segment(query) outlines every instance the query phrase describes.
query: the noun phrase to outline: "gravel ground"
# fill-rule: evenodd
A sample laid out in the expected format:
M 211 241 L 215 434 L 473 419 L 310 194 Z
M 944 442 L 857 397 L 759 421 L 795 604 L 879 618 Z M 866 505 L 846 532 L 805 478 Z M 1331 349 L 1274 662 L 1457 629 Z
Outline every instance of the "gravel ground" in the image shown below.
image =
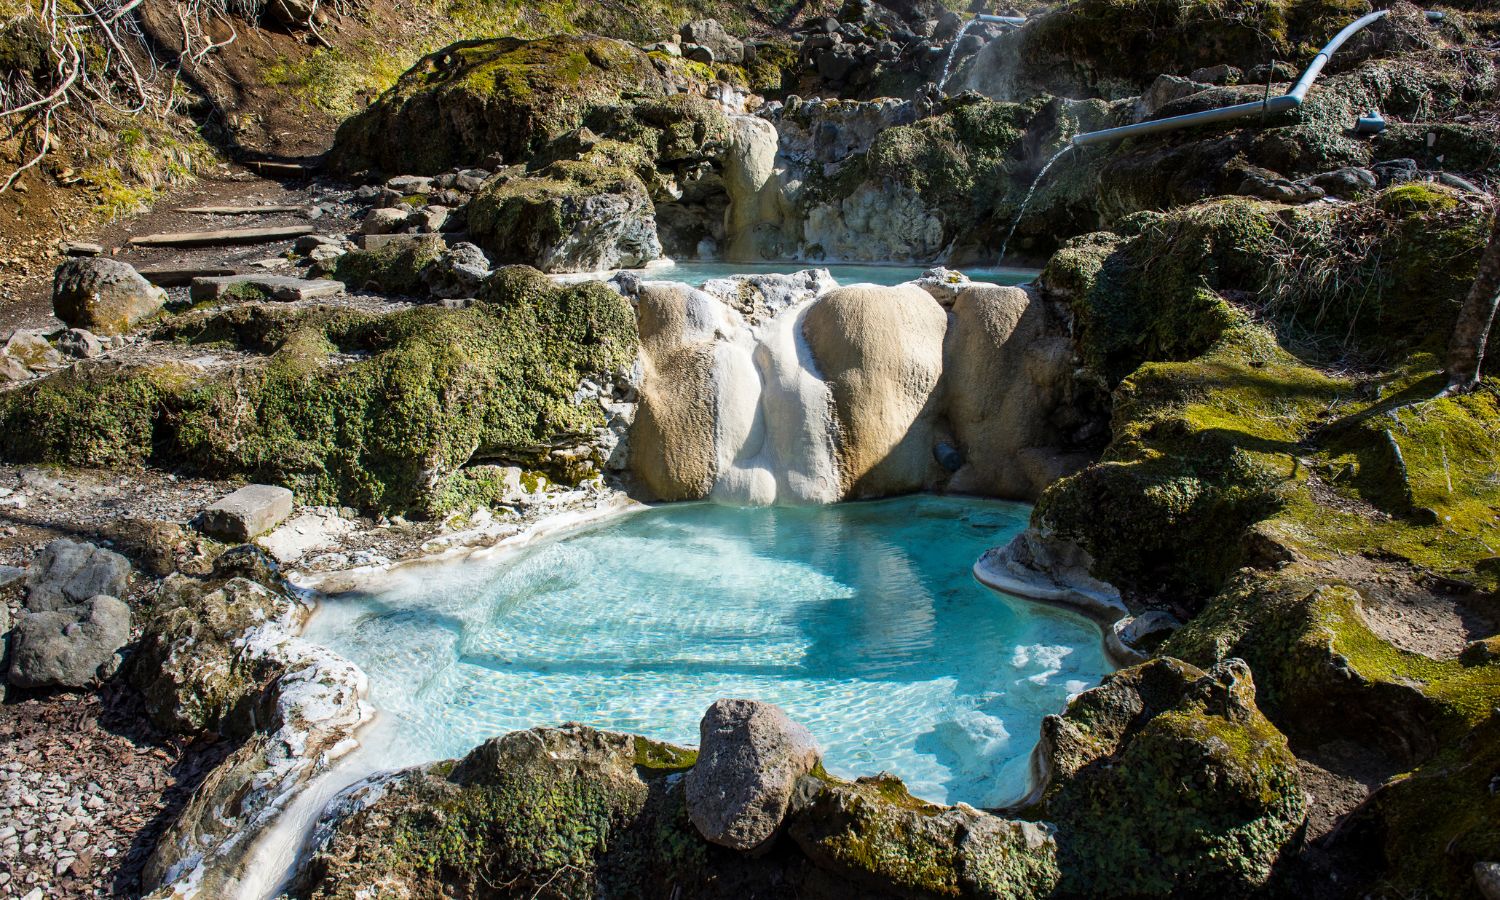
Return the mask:
M 131 696 L 124 690 L 110 689 L 98 693 L 34 696 L 0 707 L 0 896 L 23 898 L 137 897 L 141 894 L 140 871 L 163 828 L 227 748 L 165 737 L 146 725 Z

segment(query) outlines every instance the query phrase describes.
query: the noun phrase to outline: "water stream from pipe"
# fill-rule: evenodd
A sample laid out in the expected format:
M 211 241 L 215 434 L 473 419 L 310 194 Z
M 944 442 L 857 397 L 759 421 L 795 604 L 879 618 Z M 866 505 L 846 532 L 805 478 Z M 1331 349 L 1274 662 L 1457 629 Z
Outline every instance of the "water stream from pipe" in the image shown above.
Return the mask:
M 1005 237 L 1000 246 L 999 259 L 1003 259 L 1009 242 L 1013 237 L 1031 200 L 1040 184 L 1054 164 L 1058 162 L 1075 145 L 1068 143 L 1048 160 L 1039 172 L 1029 187 Z
M 972 19 L 964 24 L 950 45 L 938 84 L 938 89 L 940 93 L 945 91 L 946 85 L 950 78 L 952 68 L 960 43 L 971 27 L 978 23 L 978 19 Z

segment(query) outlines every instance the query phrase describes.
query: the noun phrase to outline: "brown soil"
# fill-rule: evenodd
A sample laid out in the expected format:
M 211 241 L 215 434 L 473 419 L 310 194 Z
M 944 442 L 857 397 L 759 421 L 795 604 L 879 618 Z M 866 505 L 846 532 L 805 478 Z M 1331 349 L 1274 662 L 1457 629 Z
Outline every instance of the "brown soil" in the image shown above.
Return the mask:
M 1361 593 L 1361 615 L 1372 632 L 1401 649 L 1436 659 L 1456 659 L 1467 643 L 1500 633 L 1500 598 L 1475 590 L 1471 586 L 1423 574 L 1402 562 L 1357 556 L 1338 559 L 1325 565 L 1334 578 L 1344 581 Z

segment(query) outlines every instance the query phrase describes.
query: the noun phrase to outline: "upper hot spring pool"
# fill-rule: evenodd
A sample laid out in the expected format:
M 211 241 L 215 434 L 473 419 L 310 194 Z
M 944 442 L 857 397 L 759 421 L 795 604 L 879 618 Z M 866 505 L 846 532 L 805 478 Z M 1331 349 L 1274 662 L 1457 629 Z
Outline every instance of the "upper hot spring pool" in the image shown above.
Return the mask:
M 635 271 L 644 278 L 654 280 L 679 281 L 699 288 L 708 280 L 739 275 L 788 274 L 809 269 L 827 268 L 840 285 L 867 283 L 887 286 L 900 284 L 920 278 L 931 266 L 823 263 L 799 261 L 764 263 L 732 263 L 685 261 Z M 1006 267 L 960 267 L 960 271 L 976 282 L 1009 285 L 1019 285 L 1032 282 L 1040 270 Z M 566 276 L 570 281 L 590 276 Z
M 324 601 L 305 633 L 362 666 L 381 717 L 361 740 L 384 768 L 461 755 L 490 737 L 530 726 L 574 721 L 696 746 L 700 716 L 715 698 L 740 697 L 776 702 L 815 734 L 829 770 L 845 777 L 890 770 L 923 799 L 994 807 L 1016 800 L 1028 789 L 1028 760 L 1042 718 L 1110 671 L 1097 627 L 1077 615 L 1000 595 L 973 580 L 970 568 L 984 550 L 1007 540 L 1026 525 L 1026 506 L 962 499 L 919 497 L 809 508 L 739 508 L 706 504 L 676 504 L 627 515 L 493 560 L 413 568 L 373 593 L 344 593 Z

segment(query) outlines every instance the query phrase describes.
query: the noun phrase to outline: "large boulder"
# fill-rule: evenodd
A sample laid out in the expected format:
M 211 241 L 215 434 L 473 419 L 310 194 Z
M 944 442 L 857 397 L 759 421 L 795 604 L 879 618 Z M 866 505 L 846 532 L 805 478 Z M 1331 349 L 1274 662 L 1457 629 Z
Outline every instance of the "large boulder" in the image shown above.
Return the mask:
M 672 95 L 683 78 L 662 72 L 647 53 L 623 41 L 594 36 L 559 35 L 530 41 L 508 38 L 460 42 L 422 58 L 378 101 L 340 126 L 332 153 L 333 165 L 346 172 L 370 169 L 432 176 L 452 167 L 479 163 L 494 153 L 509 164 L 527 161 L 546 143 L 578 127 L 594 111 Z
M 686 793 L 689 816 L 700 833 L 710 841 L 739 850 L 753 850 L 770 840 L 778 832 L 789 808 L 797 779 L 812 772 L 821 758 L 813 736 L 776 705 L 752 700 L 721 699 L 712 704 L 701 720 L 699 759 L 686 776 Z
M 162 289 L 152 285 L 128 264 L 107 258 L 74 258 L 62 263 L 55 272 L 53 290 L 53 311 L 56 316 L 71 327 L 86 329 L 98 334 L 117 335 L 126 333 L 143 320 L 157 313 L 168 299 Z
M 88 543 L 61 538 L 48 543 L 26 571 L 26 608 L 33 612 L 55 611 L 85 602 L 97 596 L 123 597 L 127 593 L 131 565 L 122 555 Z
M 712 55 L 712 62 L 737 64 L 743 61 L 745 52 L 744 42 L 729 33 L 716 19 L 694 20 L 681 27 L 680 35 L 684 43 L 696 45 L 708 49 Z
M 1205 671 L 1174 659 L 1160 658 L 1110 676 L 1099 686 L 1076 697 L 1064 715 L 1045 718 L 1038 754 L 1051 778 L 1040 812 L 1058 827 L 1063 892 L 1071 896 L 1112 897 L 1246 895 L 1267 883 L 1273 865 L 1303 824 L 1308 806 L 1286 738 L 1258 711 L 1250 669 L 1240 660 L 1230 660 Z
M 830 291 L 808 309 L 803 329 L 807 344 L 834 396 L 844 494 L 850 497 L 875 497 L 920 490 L 935 480 L 934 428 L 940 405 L 939 388 L 948 315 L 928 293 L 915 286 L 882 287 L 859 285 Z
M 243 543 L 254 539 L 274 529 L 289 517 L 294 508 L 294 495 L 291 490 L 277 485 L 253 484 L 238 489 L 209 506 L 201 513 L 201 528 L 207 534 L 229 543 Z
M 622 168 L 559 160 L 534 174 L 503 176 L 486 185 L 468 207 L 470 233 L 496 262 L 532 265 L 546 272 L 576 272 L 639 267 L 663 255 L 654 220 L 654 207 L 644 184 L 632 171 Z
M 119 652 L 130 639 L 131 615 L 128 605 L 113 597 L 100 595 L 76 605 L 57 610 L 25 613 L 19 619 L 11 635 L 9 683 L 20 688 L 62 687 L 83 688 L 114 673 L 120 662 Z

